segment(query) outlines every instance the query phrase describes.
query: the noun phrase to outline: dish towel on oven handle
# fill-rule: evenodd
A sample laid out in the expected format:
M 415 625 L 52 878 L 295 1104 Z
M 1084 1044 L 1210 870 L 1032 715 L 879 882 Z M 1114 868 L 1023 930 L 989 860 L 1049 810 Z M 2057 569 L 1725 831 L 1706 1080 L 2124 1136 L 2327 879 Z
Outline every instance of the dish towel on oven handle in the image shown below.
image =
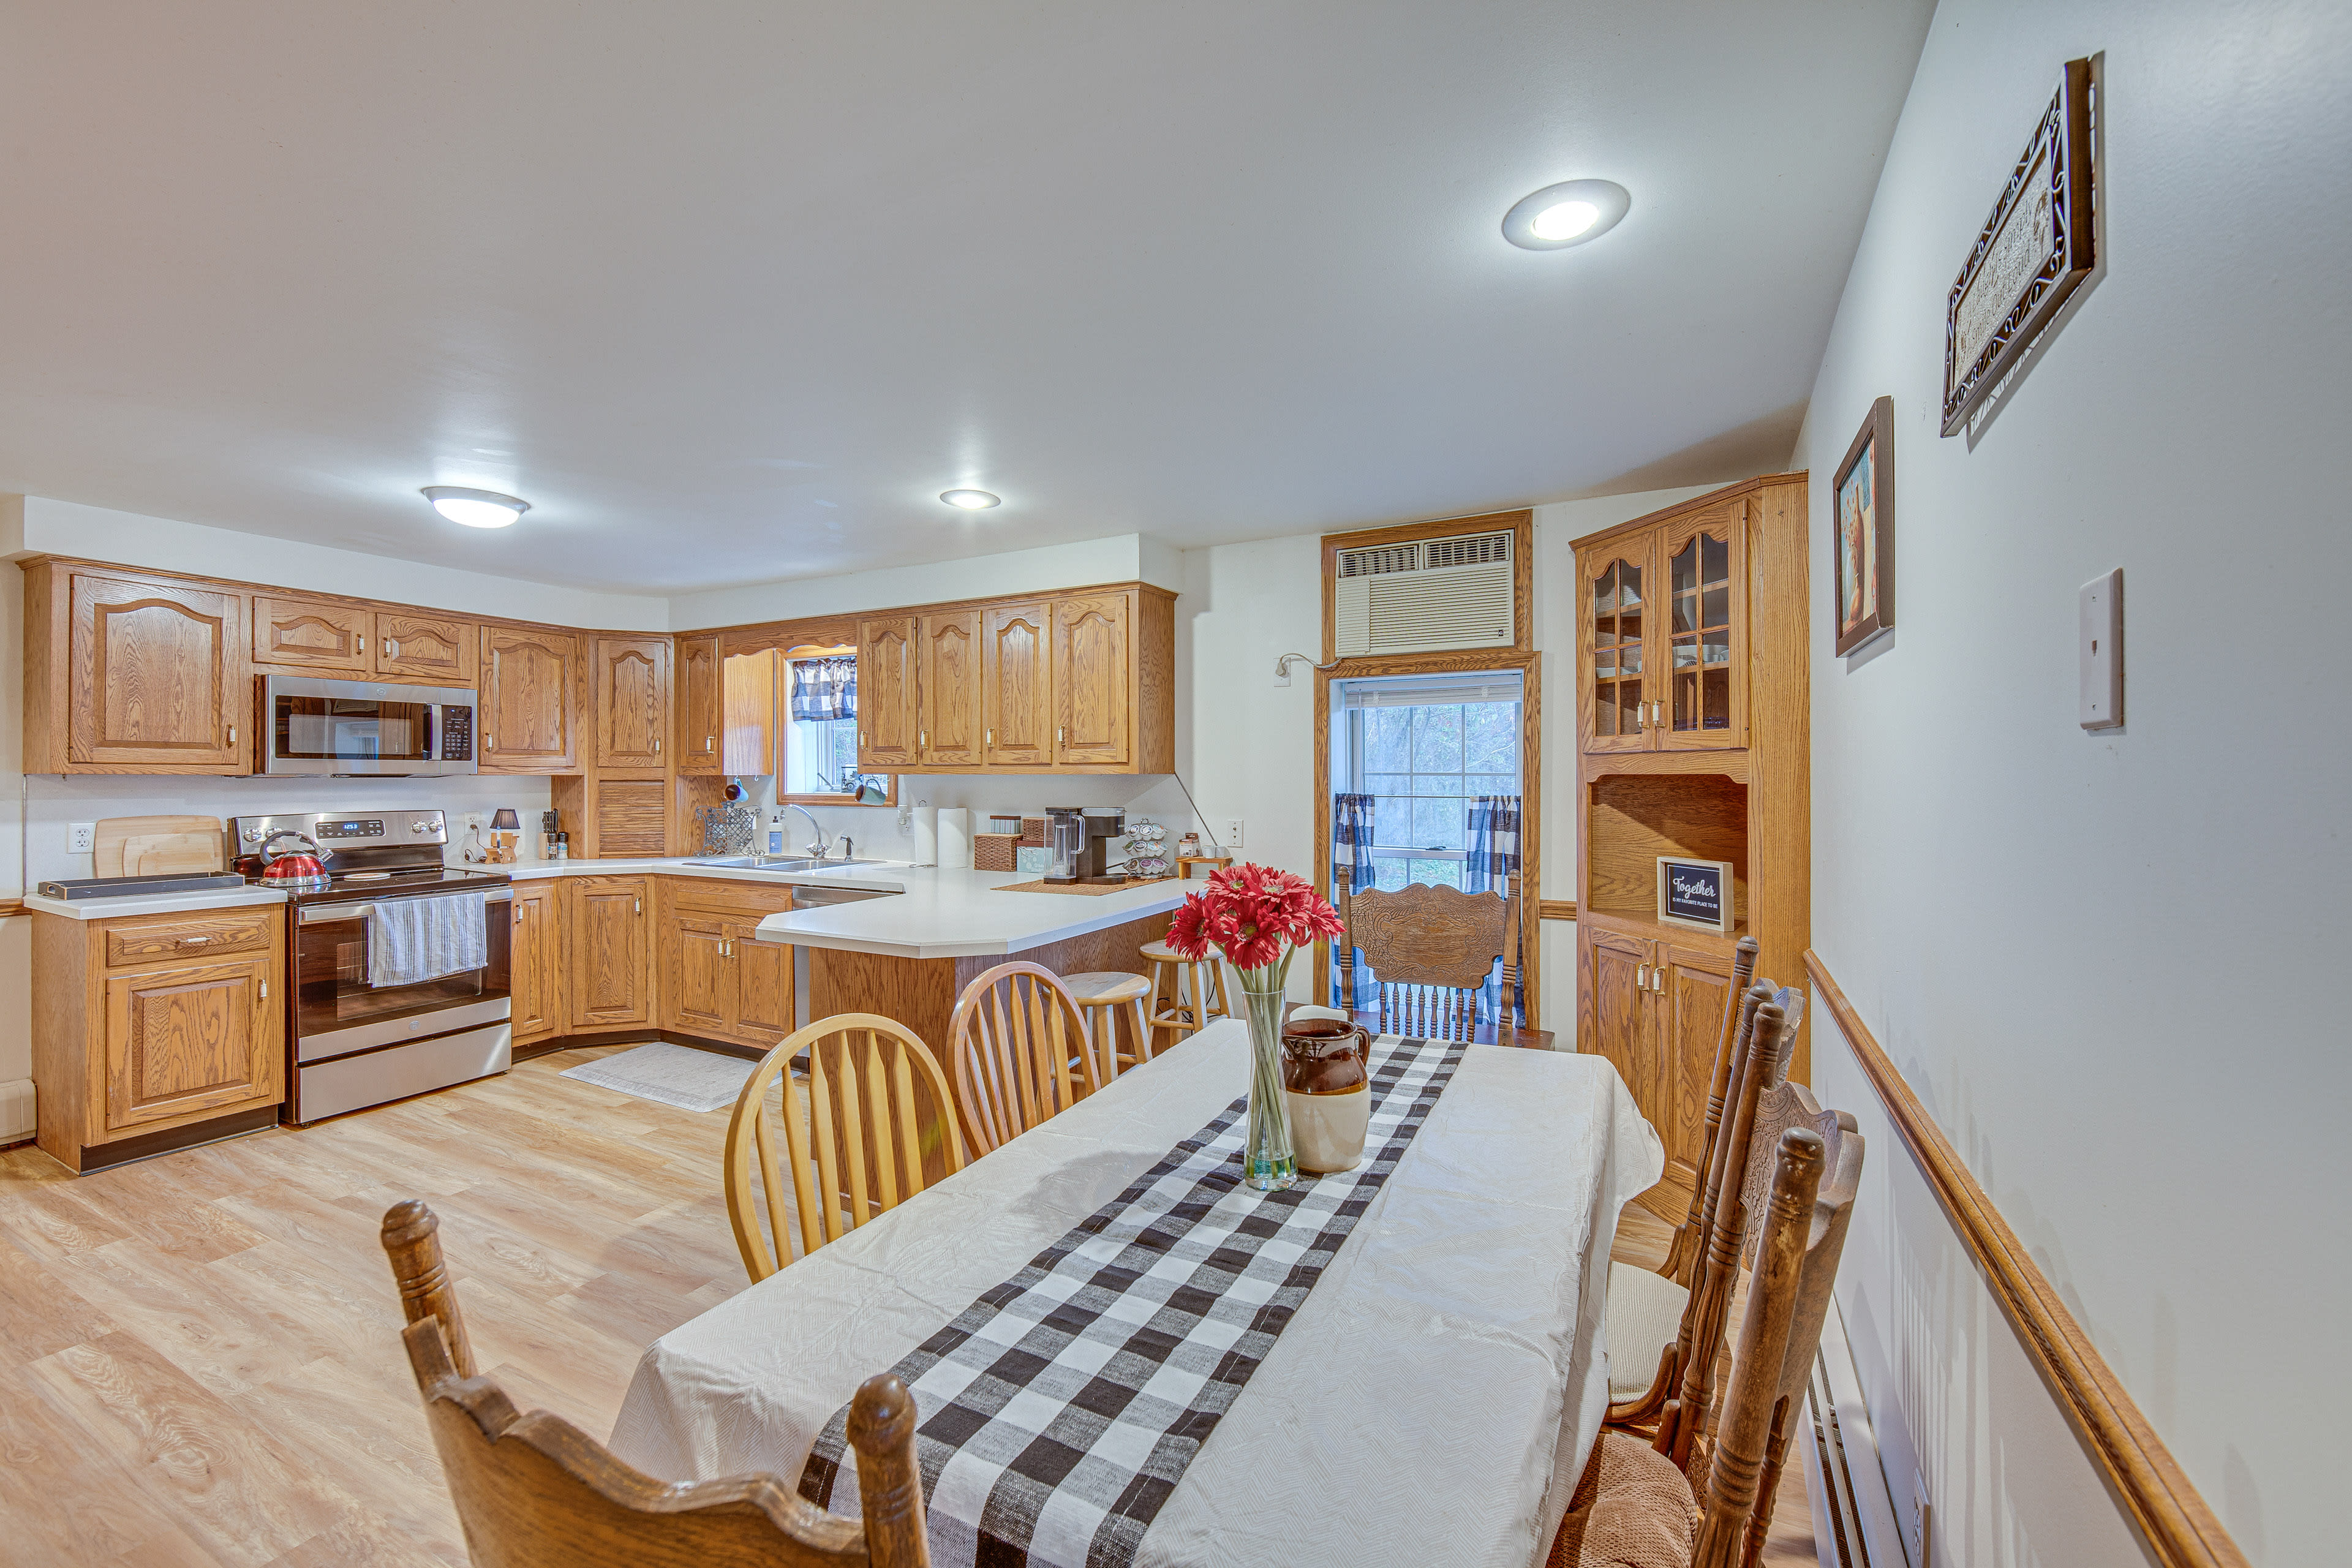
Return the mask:
M 374 989 L 410 984 L 486 967 L 488 960 L 486 899 L 482 892 L 469 891 L 452 895 L 382 899 L 373 904 L 368 924 L 368 984 Z
M 1460 1061 L 1463 1043 L 1384 1038 L 1375 1045 L 1365 1159 L 1352 1172 L 1302 1178 L 1288 1191 L 1260 1194 L 1239 1183 L 1245 1100 L 1237 1100 L 1124 1191 L 892 1367 L 916 1396 L 918 1444 L 934 1566 L 1037 1563 L 1057 1568 L 1118 1568 L 1131 1562 L 1151 1520 L 1407 1150 Z M 847 1518 L 860 1513 L 844 1406 L 821 1433 L 801 1478 L 802 1495 Z

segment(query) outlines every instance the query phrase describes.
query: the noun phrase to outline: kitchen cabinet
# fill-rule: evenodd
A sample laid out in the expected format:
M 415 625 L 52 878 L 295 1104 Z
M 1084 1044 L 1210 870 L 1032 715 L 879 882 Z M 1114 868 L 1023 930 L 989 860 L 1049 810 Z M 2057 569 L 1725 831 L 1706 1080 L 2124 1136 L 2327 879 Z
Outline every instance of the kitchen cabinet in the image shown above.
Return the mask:
M 727 922 L 723 917 L 682 910 L 667 925 L 665 970 L 665 1027 L 713 1037 L 730 1033 L 734 1008 L 734 973 L 727 953 Z
M 643 876 L 590 876 L 563 879 L 570 1023 L 574 1032 L 653 1024 L 656 991 L 651 933 L 651 879 Z
M 773 1045 L 793 1030 L 796 1004 L 792 946 L 759 941 L 756 932 L 761 917 L 792 908 L 792 889 L 730 882 L 665 879 L 662 889 L 662 1026 L 668 1030 L 761 1047 Z
M 479 736 L 479 770 L 484 773 L 569 773 L 576 770 L 579 752 L 574 700 L 580 656 L 579 640 L 569 635 L 531 628 L 488 625 L 481 630 L 482 679 L 477 730 Z
M 370 647 L 373 618 L 372 612 L 362 606 L 257 595 L 251 602 L 252 662 L 314 670 L 343 679 L 363 678 L 374 670 Z
M 722 655 L 719 637 L 715 633 L 676 637 L 675 643 L 677 703 L 673 765 L 678 773 L 711 774 L 719 772 L 724 719 Z
M 1054 761 L 1059 764 L 1116 767 L 1129 762 L 1132 715 L 1129 687 L 1133 652 L 1130 627 L 1131 598 L 1125 593 L 1059 597 L 1051 605 L 1052 665 L 1049 680 L 1055 712 Z
M 894 773 L 908 770 L 919 761 L 915 616 L 901 616 L 862 618 L 858 624 L 857 666 L 859 736 L 858 754 L 860 770 Z
M 374 616 L 375 646 L 374 670 L 380 677 L 461 689 L 477 687 L 482 630 L 475 624 L 458 619 L 411 612 L 379 609 Z
M 1748 647 L 1748 500 L 1739 498 L 1633 532 L 1616 535 L 1601 546 L 1580 552 L 1580 714 L 1583 749 L 1593 752 L 1679 752 L 1735 749 L 1746 745 Z
M 918 720 L 918 759 L 924 768 L 978 766 L 983 760 L 982 731 L 982 616 L 977 610 L 929 613 L 916 618 Z
M 656 770 L 664 766 L 663 748 L 669 728 L 670 678 L 668 639 L 661 637 L 625 638 L 598 637 L 593 646 L 595 762 L 600 768 Z
M 246 685 L 247 601 L 244 595 L 188 580 L 42 561 L 26 569 L 26 689 L 23 765 L 26 773 L 239 773 L 251 772 L 250 700 Z
M 513 883 L 509 968 L 512 1043 L 517 1047 L 536 1044 L 563 1032 L 567 1012 L 561 991 L 562 959 L 559 892 L 562 883 L 553 879 L 536 879 Z
M 1048 765 L 1054 759 L 1048 602 L 1041 600 L 992 605 L 983 612 L 984 638 L 982 647 L 983 762 L 992 768 L 1014 768 Z
M 76 1171 L 86 1171 L 274 1121 L 284 1095 L 286 998 L 283 993 L 285 910 L 263 906 L 86 921 L 46 913 L 36 915 L 32 972 L 35 1076 L 40 1146 Z
M 1579 1019 L 1586 1048 L 1604 1056 L 1615 1066 L 1665 1147 L 1666 1167 L 1662 1181 L 1685 1202 L 1696 1182 L 1704 1137 L 1704 1114 L 1731 981 L 1733 956 L 1730 942 L 1652 937 L 1611 928 L 1596 920 L 1580 920 L 1580 962 L 1592 1005 L 1589 1017 Z

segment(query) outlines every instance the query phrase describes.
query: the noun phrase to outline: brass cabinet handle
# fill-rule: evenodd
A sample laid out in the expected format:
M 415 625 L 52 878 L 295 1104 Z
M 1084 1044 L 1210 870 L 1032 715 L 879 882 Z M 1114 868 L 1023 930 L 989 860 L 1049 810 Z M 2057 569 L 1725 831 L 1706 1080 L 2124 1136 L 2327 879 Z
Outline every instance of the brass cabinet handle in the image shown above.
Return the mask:
M 1648 973 L 1651 966 L 1647 963 L 1637 964 L 1636 991 L 1644 991 L 1648 990 Z

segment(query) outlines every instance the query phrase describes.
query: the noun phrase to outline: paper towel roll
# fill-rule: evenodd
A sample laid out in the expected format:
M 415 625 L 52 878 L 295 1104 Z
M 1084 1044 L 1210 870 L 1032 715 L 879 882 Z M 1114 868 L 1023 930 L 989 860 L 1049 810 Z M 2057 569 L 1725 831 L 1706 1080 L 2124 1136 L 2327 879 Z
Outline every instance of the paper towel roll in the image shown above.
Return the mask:
M 914 845 L 911 864 L 920 867 L 937 866 L 938 862 L 938 815 L 935 807 L 919 806 L 910 810 Z
M 970 868 L 972 864 L 972 849 L 971 835 L 971 814 L 967 808 L 947 807 L 937 811 L 938 864 L 943 868 Z

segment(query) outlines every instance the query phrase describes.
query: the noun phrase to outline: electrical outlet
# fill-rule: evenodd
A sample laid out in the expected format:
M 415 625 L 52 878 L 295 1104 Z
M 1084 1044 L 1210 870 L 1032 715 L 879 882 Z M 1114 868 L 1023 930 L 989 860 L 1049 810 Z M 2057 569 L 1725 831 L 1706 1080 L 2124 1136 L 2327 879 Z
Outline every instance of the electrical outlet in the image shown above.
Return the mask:
M 68 831 L 68 853 L 94 853 L 95 822 L 69 823 Z
M 1910 1568 L 1929 1568 L 1929 1532 L 1932 1512 L 1923 1477 L 1914 1473 L 1911 1503 L 1906 1532 Z
M 1222 825 L 1221 837 L 1223 848 L 1229 851 L 1242 847 L 1244 841 L 1244 820 L 1237 819 L 1226 819 Z
M 1272 684 L 1276 688 L 1289 688 L 1292 683 L 1287 663 L 1279 666 Z

